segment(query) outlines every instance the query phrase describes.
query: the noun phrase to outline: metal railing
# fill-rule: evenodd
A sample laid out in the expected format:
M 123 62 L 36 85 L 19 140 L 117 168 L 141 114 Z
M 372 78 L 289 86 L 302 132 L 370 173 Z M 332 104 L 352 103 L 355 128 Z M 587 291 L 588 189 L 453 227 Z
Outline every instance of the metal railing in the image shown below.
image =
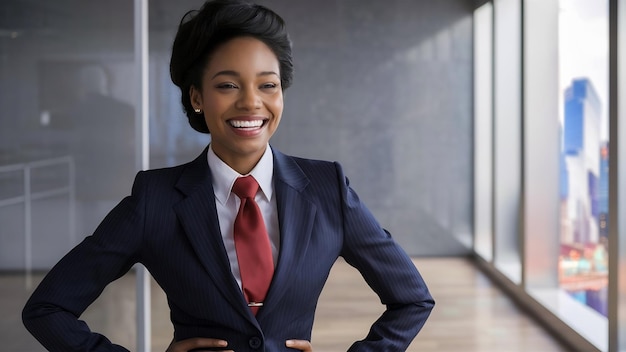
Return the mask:
M 75 166 L 73 158 L 69 156 L 54 158 L 22 163 L 0 166 L 0 174 L 18 172 L 22 171 L 23 177 L 23 188 L 22 195 L 0 199 L 0 208 L 21 204 L 24 204 L 24 217 L 23 221 L 24 229 L 24 267 L 26 274 L 26 285 L 29 289 L 32 285 L 33 255 L 32 257 L 33 239 L 33 229 L 32 208 L 35 201 L 59 196 L 63 195 L 67 195 L 69 199 L 68 210 L 68 218 L 70 242 L 74 244 L 76 239 L 75 228 Z M 37 169 L 67 164 L 68 175 L 66 185 L 38 191 L 33 191 L 32 182 L 33 171 Z

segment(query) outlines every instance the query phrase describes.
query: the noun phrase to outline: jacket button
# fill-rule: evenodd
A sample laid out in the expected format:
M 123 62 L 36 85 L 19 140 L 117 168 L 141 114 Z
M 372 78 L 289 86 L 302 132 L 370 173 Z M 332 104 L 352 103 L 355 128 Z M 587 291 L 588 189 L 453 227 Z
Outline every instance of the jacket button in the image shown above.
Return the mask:
M 258 349 L 261 347 L 262 343 L 261 339 L 258 337 L 251 337 L 248 342 L 250 347 L 253 349 Z

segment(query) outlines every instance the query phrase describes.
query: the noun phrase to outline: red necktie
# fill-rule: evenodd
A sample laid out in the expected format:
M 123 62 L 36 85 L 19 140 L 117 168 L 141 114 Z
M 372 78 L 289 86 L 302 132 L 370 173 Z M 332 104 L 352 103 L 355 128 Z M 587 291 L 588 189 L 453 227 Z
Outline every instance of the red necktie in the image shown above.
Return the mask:
M 272 278 L 274 269 L 273 260 L 269 239 L 260 209 L 254 199 L 259 186 L 256 180 L 251 176 L 239 177 L 235 182 L 232 191 L 242 200 L 234 224 L 234 238 L 241 278 L 243 292 L 250 308 L 255 315 L 263 303 Z

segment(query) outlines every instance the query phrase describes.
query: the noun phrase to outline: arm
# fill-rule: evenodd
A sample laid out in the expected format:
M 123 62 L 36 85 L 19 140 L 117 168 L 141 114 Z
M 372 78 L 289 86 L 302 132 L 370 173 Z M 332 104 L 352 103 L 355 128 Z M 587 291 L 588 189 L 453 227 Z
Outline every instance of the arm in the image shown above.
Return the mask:
M 139 258 L 143 220 L 135 192 L 137 181 L 132 196 L 126 198 L 109 213 L 92 236 L 86 238 L 54 266 L 35 290 L 23 309 L 22 316 L 25 327 L 49 351 L 128 351 L 124 348 L 111 343 L 106 337 L 92 332 L 84 321 L 79 320 L 80 315 L 102 292 L 109 283 L 125 274 Z
M 433 300 L 424 281 L 410 258 L 386 230 L 382 229 L 373 216 L 350 187 L 339 165 L 336 164 L 341 189 L 343 220 L 344 218 L 344 242 L 342 253 L 347 262 L 358 270 L 386 307 L 385 311 L 372 326 L 366 338 L 353 344 L 348 351 L 380 351 L 387 350 L 400 351 L 406 349 L 425 323 L 434 305 Z

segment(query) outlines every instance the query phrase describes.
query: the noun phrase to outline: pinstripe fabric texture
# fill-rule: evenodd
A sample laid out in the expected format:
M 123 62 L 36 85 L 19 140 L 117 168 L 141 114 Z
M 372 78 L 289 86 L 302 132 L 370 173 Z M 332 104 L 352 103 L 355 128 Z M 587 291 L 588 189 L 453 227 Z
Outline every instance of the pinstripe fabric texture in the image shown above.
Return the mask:
M 48 274 L 33 294 L 22 312 L 25 326 L 49 351 L 127 351 L 91 330 L 77 318 L 100 294 L 107 284 L 124 274 L 137 262 L 143 263 L 166 293 L 177 340 L 195 337 L 224 338 L 235 351 L 288 351 L 284 344 L 287 339 L 310 339 L 317 301 L 332 266 L 339 256 L 358 269 L 387 309 L 373 325 L 365 340 L 354 343 L 349 351 L 404 351 L 425 322 L 434 303 L 422 278 L 407 255 L 378 223 L 350 187 L 339 164 L 291 157 L 274 150 L 274 185 L 277 199 L 281 244 L 277 266 L 265 303 L 256 316 L 251 313 L 231 272 L 219 229 L 210 173 L 205 152 L 195 160 L 177 167 L 140 172 L 136 178 L 131 195 L 122 200 L 103 221 L 95 232 L 64 257 Z

